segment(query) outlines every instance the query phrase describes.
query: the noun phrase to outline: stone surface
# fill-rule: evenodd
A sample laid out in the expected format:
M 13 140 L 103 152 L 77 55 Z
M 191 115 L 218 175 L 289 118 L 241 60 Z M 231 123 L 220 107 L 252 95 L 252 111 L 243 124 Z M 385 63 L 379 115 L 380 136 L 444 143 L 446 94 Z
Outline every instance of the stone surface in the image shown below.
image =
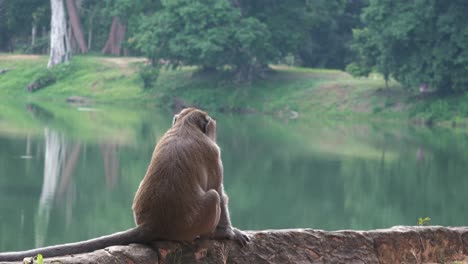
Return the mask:
M 68 103 L 75 104 L 88 104 L 92 102 L 92 100 L 90 98 L 82 96 L 71 96 L 66 99 L 66 100 Z
M 299 264 L 308 263 L 455 263 L 468 263 L 468 227 L 442 227 L 436 226 L 420 227 L 399 226 L 388 229 L 365 231 L 328 231 L 307 229 L 271 230 L 248 232 L 252 240 L 245 248 L 240 248 L 235 242 L 222 240 L 199 240 L 192 243 L 183 243 L 160 241 L 147 246 L 134 244 L 127 246 L 115 246 L 89 253 L 55 258 L 45 259 L 44 263 L 123 263 L 127 264 L 150 263 L 160 264 L 179 263 L 257 263 L 261 264 L 278 263 L 284 264 L 291 263 Z
M 3 68 L 5 69 L 0 69 L 0 75 L 6 73 L 12 69 L 9 68 Z

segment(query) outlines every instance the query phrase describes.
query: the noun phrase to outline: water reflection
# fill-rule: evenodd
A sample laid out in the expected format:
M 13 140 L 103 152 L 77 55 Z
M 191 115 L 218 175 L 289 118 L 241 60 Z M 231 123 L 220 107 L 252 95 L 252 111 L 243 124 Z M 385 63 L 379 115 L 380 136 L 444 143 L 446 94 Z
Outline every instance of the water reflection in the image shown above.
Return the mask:
M 102 144 L 101 143 L 100 148 L 102 155 L 103 163 L 104 167 L 104 171 L 106 182 L 106 189 L 109 190 L 113 188 L 117 182 L 119 175 L 118 170 L 119 172 L 119 162 L 117 158 L 117 146 L 116 144 L 112 144 L 106 143 L 108 144 Z
M 356 123 L 343 120 L 322 120 L 306 121 L 301 119 L 285 121 L 259 115 L 243 116 L 214 114 L 218 121 L 218 134 L 225 170 L 225 186 L 229 195 L 233 224 L 245 229 L 309 227 L 327 229 L 366 229 L 415 224 L 418 217 L 431 216 L 433 224 L 450 225 L 465 225 L 468 179 L 465 174 L 468 169 L 468 135 L 448 130 L 430 130 L 423 128 L 389 125 L 378 123 Z M 156 141 L 171 124 L 171 114 L 154 108 L 128 109 L 99 107 L 100 111 L 84 111 L 65 105 L 22 105 L 17 103 L 8 106 L 7 111 L 0 111 L 0 230 L 0 250 L 16 250 L 85 239 L 126 229 L 133 225 L 131 206 L 134 193 L 145 172 Z
M 43 246 L 46 238 L 47 229 L 49 224 L 50 212 L 52 208 L 52 203 L 55 196 L 57 183 L 58 183 L 66 152 L 64 138 L 55 131 L 45 128 L 44 135 L 45 133 L 45 144 L 44 167 L 44 174 L 41 194 L 40 195 L 37 217 L 35 228 L 35 246 L 38 247 Z

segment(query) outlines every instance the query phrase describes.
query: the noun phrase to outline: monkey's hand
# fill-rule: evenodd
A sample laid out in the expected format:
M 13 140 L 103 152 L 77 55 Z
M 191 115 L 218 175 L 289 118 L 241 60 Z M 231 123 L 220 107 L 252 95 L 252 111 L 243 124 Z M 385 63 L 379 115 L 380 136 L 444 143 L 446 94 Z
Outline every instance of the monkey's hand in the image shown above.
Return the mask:
M 215 231 L 213 237 L 213 238 L 226 239 L 233 240 L 240 244 L 241 246 L 245 246 L 250 239 L 247 234 L 240 230 L 236 228 L 232 227 L 220 227 L 218 226 Z

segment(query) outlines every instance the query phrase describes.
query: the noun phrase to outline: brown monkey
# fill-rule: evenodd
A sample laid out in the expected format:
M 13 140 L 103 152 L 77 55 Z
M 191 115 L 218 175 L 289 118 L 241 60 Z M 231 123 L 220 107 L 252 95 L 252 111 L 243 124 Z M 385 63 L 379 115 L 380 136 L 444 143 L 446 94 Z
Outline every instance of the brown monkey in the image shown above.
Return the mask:
M 173 125 L 164 135 L 157 144 L 147 171 L 135 195 L 133 206 L 134 217 L 137 226 L 129 230 L 85 241 L 18 252 L 0 253 L 0 261 L 13 261 L 41 254 L 45 257 L 49 257 L 88 252 L 114 245 L 124 245 L 132 243 L 146 243 L 157 240 L 168 240 L 191 241 L 199 237 L 204 238 L 211 238 L 232 239 L 244 246 L 249 240 L 248 236 L 231 225 L 227 203 L 228 199 L 223 190 L 223 169 L 220 154 L 220 150 L 216 142 L 216 121 L 205 112 L 194 108 L 187 108 L 174 116 Z

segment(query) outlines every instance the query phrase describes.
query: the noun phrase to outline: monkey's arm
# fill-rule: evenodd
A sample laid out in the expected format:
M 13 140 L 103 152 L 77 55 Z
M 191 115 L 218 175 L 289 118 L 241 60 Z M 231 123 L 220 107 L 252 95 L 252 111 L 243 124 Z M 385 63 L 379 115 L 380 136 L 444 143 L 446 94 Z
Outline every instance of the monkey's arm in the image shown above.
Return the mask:
M 217 227 L 220 228 L 225 228 L 232 227 L 232 226 L 228 209 L 228 196 L 225 194 L 223 185 L 221 184 L 217 191 L 220 197 L 220 205 L 221 209 L 220 220 Z
M 220 219 L 217 226 L 214 236 L 216 238 L 225 238 L 235 240 L 241 245 L 244 246 L 250 239 L 245 233 L 240 230 L 236 228 L 232 227 L 228 207 L 228 196 L 224 192 L 224 188 L 222 184 L 221 184 L 217 191 L 220 197 L 220 206 L 221 210 Z

